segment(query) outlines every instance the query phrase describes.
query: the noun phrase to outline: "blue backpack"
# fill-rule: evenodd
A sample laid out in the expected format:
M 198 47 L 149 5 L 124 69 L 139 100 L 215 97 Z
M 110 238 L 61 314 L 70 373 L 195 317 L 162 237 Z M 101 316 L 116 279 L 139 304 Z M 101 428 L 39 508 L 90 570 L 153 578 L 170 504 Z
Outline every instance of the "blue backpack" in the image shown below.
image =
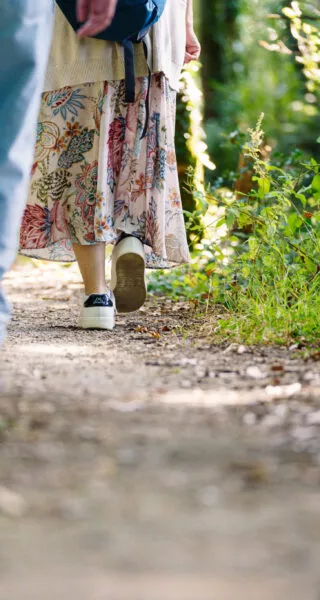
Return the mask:
M 110 26 L 106 29 L 94 37 L 104 40 L 115 41 L 122 44 L 124 48 L 125 62 L 126 90 L 126 94 L 125 98 L 126 102 L 131 103 L 135 101 L 134 49 L 133 44 L 138 43 L 143 43 L 145 51 L 147 62 L 148 63 L 148 50 L 144 38 L 151 26 L 157 22 L 164 11 L 166 0 L 118 0 L 115 16 Z M 76 0 L 56 0 L 56 2 L 75 31 L 80 27 L 76 17 Z M 148 64 L 149 74 L 149 83 L 151 79 L 151 72 Z

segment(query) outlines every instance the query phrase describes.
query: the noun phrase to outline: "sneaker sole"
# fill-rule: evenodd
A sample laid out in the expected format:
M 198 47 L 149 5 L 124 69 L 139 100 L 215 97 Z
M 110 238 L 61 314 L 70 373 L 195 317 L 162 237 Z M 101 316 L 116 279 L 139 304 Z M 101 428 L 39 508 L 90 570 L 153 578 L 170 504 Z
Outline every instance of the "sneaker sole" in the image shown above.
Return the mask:
M 142 257 L 135 253 L 126 253 L 116 259 L 116 286 L 113 291 L 115 296 L 117 312 L 122 313 L 134 312 L 140 308 L 145 303 L 147 292 L 145 278 L 145 262 Z
M 113 309 L 112 314 L 108 315 L 101 316 L 99 308 L 92 307 L 85 309 L 87 314 L 81 315 L 78 324 L 79 328 L 84 329 L 94 329 L 107 330 L 112 331 L 115 326 L 115 315 Z

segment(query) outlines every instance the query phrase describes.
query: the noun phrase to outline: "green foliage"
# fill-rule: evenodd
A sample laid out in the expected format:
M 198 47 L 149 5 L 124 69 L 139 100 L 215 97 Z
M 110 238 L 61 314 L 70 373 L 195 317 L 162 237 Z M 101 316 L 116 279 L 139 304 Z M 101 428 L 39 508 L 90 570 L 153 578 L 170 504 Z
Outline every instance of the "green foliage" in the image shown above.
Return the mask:
M 217 241 L 212 241 L 211 236 L 196 247 L 191 270 L 180 269 L 177 274 L 152 276 L 151 285 L 154 291 L 169 292 L 175 297 L 185 297 L 206 305 L 218 303 L 225 307 L 226 315 L 216 326 L 215 335 L 219 338 L 227 337 L 245 342 L 275 341 L 285 343 L 298 339 L 316 343 L 320 332 L 320 166 L 315 159 L 307 159 L 299 150 L 286 158 L 276 153 L 270 163 L 262 159 L 263 134 L 260 120 L 255 130 L 249 130 L 249 137 L 243 148 L 246 161 L 251 174 L 252 188 L 248 194 L 235 193 L 225 188 L 209 187 L 203 197 L 203 208 L 209 211 L 213 206 L 216 211 L 214 226 L 219 235 Z
M 313 134 L 314 128 L 320 129 L 320 116 L 316 113 L 315 94 L 310 88 L 306 89 L 305 75 L 315 63 L 317 52 L 315 31 L 319 30 L 319 12 L 315 3 L 303 2 L 303 12 L 310 15 L 313 19 L 302 19 L 301 26 L 298 18 L 290 18 L 281 13 L 285 3 L 290 8 L 290 3 L 277 0 L 220 0 L 216 2 L 202 2 L 203 18 L 203 51 L 205 98 L 205 123 L 210 154 L 217 163 L 217 168 L 220 176 L 225 170 L 236 170 L 238 157 L 237 148 L 223 139 L 224 131 L 245 130 L 256 121 L 261 112 L 265 112 L 265 128 L 269 145 L 281 152 L 289 152 L 292 147 L 297 146 L 314 155 L 317 151 Z M 305 33 L 306 27 L 311 27 L 313 32 Z M 275 51 L 269 53 L 266 48 Z M 208 172 L 208 179 L 213 179 Z
M 204 94 L 204 122 L 208 140 L 209 153 L 217 162 L 217 170 L 210 174 L 207 169 L 207 189 L 195 184 L 195 176 L 189 175 L 190 197 L 195 199 L 195 206 L 185 205 L 186 224 L 192 249 L 192 264 L 168 273 L 154 273 L 150 279 L 150 289 L 155 293 L 165 293 L 176 299 L 184 298 L 193 302 L 206 317 L 215 341 L 227 339 L 245 343 L 280 343 L 319 344 L 320 318 L 320 138 L 314 133 L 320 130 L 319 100 L 320 96 L 320 11 L 315 2 L 283 0 L 220 0 L 210 3 L 198 0 L 203 54 L 202 87 Z M 262 130 L 262 117 L 253 131 L 247 128 L 264 112 L 264 127 L 267 133 L 266 141 Z M 191 117 L 184 129 L 188 137 L 196 129 Z M 188 163 L 194 168 L 194 157 L 200 155 L 197 149 Z M 184 117 L 188 114 L 188 100 L 184 107 Z M 184 181 L 188 172 L 184 158 Z M 196 122 L 202 122 L 196 113 Z M 201 164 L 210 164 L 206 158 Z

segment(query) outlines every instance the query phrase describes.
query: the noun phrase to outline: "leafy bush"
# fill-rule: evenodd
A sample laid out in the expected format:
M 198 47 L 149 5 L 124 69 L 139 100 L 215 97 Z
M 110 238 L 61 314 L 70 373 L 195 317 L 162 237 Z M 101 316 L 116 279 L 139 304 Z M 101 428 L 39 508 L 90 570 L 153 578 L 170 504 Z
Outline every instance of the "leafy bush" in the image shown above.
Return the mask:
M 222 304 L 225 308 L 225 315 L 215 327 L 215 335 L 254 343 L 273 341 L 285 343 L 297 340 L 308 343 L 317 341 L 320 329 L 320 166 L 315 159 L 305 158 L 299 150 L 286 158 L 275 154 L 270 161 L 263 158 L 263 135 L 260 119 L 255 130 L 249 130 L 249 137 L 243 147 L 246 171 L 251 183 L 251 190 L 246 194 L 223 187 L 212 186 L 204 193 L 198 193 L 199 211 L 211 216 L 210 229 L 216 231 L 216 238 L 213 242 L 211 234 L 195 247 L 192 267 L 167 274 L 153 275 L 150 284 L 154 292 L 169 292 L 175 297 L 184 297 L 195 300 L 200 305 Z M 189 227 L 193 226 L 189 214 Z M 197 227 L 197 217 L 194 222 Z

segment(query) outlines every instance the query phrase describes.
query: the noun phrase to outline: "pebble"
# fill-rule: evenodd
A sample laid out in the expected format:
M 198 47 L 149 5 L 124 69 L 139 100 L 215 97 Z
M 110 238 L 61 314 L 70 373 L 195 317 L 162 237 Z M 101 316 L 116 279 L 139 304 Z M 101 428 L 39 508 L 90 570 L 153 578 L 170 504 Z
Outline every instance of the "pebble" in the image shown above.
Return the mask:
M 182 380 L 181 383 L 181 387 L 185 389 L 189 389 L 192 388 L 192 381 L 188 380 Z
M 185 357 L 180 360 L 179 361 L 180 366 L 195 366 L 198 364 L 198 360 L 194 358 L 195 359 Z
M 293 429 L 292 433 L 293 437 L 300 441 L 304 441 L 308 440 L 308 441 L 317 435 L 317 432 L 314 427 L 310 427 L 298 426 Z
M 266 377 L 266 374 L 258 367 L 254 365 L 250 365 L 252 366 L 247 367 L 246 372 L 247 376 L 254 379 L 262 379 Z
M 41 371 L 38 369 L 34 369 L 33 374 L 34 378 L 38 380 L 41 379 L 41 375 L 42 375 Z
M 286 404 L 276 404 L 274 407 L 273 411 L 274 415 L 278 417 L 279 419 L 283 420 L 287 417 L 289 410 L 288 405 Z
M 63 499 L 58 508 L 58 512 L 61 517 L 66 520 L 75 521 L 80 521 L 88 518 L 89 514 L 88 507 L 83 499 L 79 498 L 73 498 L 71 497 Z
M 271 428 L 279 426 L 282 424 L 282 419 L 277 416 L 278 415 L 273 414 L 269 414 L 264 418 L 262 419 L 261 424 L 262 427 Z
M 208 372 L 207 368 L 199 366 L 195 370 L 195 375 L 199 380 L 203 379 L 208 376 Z
M 247 350 L 246 346 L 242 345 L 239 345 L 237 352 L 240 356 L 241 355 L 247 352 Z
M 198 495 L 198 500 L 200 504 L 206 507 L 210 507 L 215 505 L 218 501 L 221 494 L 221 492 L 217 486 L 208 486 L 199 490 Z
M 123 401 L 118 401 L 114 400 L 104 404 L 104 406 L 113 410 L 117 412 L 126 414 L 133 413 L 139 411 L 141 411 L 144 407 L 144 403 L 141 401 L 131 401 L 127 402 Z
M 19 494 L 5 487 L 0 486 L 0 514 L 8 517 L 15 518 L 21 518 L 26 512 L 27 506 L 26 502 L 23 497 Z
M 251 426 L 256 424 L 257 419 L 256 415 L 252 412 L 248 413 L 246 413 L 243 420 L 244 424 Z
M 120 448 L 117 453 L 117 461 L 119 465 L 124 466 L 134 466 L 138 463 L 139 459 L 138 454 L 136 450 L 132 448 Z
M 288 385 L 278 386 L 274 386 L 270 385 L 266 387 L 266 392 L 270 397 L 275 398 L 288 398 L 293 396 L 297 394 L 301 391 L 302 387 L 300 382 L 296 382 Z
M 312 371 L 308 371 L 304 374 L 303 379 L 306 381 L 311 381 L 316 378 L 316 376 Z
M 223 349 L 223 354 L 227 354 L 231 352 L 237 352 L 238 350 L 238 345 L 235 343 L 231 343 L 224 351 Z
M 312 425 L 320 425 L 320 411 L 316 411 L 308 414 L 306 418 L 307 424 Z
M 299 344 L 298 343 L 294 343 L 296 344 L 292 344 L 289 348 L 289 351 L 293 351 L 299 348 Z
M 75 433 L 78 439 L 89 442 L 94 441 L 98 441 L 99 439 L 99 433 L 97 428 L 91 425 L 87 424 L 79 427 L 75 430 Z

